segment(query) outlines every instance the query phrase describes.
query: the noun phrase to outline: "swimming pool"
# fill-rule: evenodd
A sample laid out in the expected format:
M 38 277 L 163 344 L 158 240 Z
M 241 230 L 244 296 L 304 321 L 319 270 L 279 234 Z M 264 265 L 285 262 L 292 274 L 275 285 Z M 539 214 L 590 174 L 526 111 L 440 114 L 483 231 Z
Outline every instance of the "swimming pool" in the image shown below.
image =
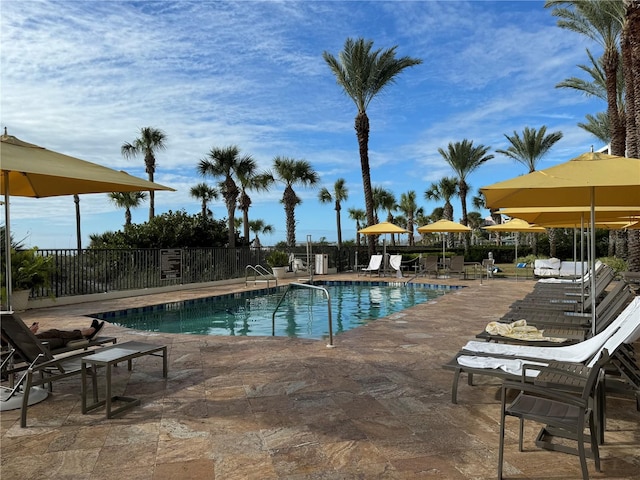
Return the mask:
M 97 313 L 90 315 L 120 326 L 145 331 L 169 333 L 238 336 L 272 336 L 272 313 L 287 287 L 265 289 L 117 311 Z M 380 282 L 317 282 L 313 284 L 326 288 L 331 297 L 333 335 L 361 326 L 380 317 L 387 316 L 412 306 L 432 300 L 452 289 L 461 287 L 415 284 L 391 284 Z M 321 290 L 292 287 L 279 307 L 275 317 L 275 335 L 301 338 L 318 339 L 328 337 L 328 312 L 326 296 Z

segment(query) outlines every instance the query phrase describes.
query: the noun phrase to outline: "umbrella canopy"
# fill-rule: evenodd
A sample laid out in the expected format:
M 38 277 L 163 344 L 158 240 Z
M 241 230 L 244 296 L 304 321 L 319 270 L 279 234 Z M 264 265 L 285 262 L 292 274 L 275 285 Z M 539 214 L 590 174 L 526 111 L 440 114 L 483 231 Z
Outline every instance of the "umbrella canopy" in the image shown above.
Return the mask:
M 518 218 L 513 218 L 506 223 L 483 227 L 484 230 L 503 232 L 519 232 L 538 233 L 542 233 L 546 231 L 543 227 L 532 225 L 525 221 Z M 515 241 L 515 259 L 517 262 L 518 254 L 518 237 L 516 234 Z
M 470 232 L 471 228 L 468 227 L 459 223 L 444 219 L 442 219 L 433 223 L 422 226 L 416 230 L 420 233 L 457 233 Z M 445 260 L 445 241 L 444 234 L 442 238 L 443 244 L 443 255 L 442 262 L 444 266 Z
M 512 218 L 512 219 L 502 224 L 493 225 L 482 228 L 485 230 L 504 232 L 518 232 L 541 233 L 546 232 L 545 228 L 535 225 L 530 224 L 528 222 L 518 218 Z
M 122 172 L 53 151 L 25 142 L 7 134 L 5 128 L 5 134 L 0 137 L 0 194 L 4 194 L 5 222 L 6 286 L 8 308 L 11 308 L 11 261 L 10 220 L 9 196 L 16 196 L 40 198 L 45 197 L 92 193 L 123 192 L 159 190 L 173 190 L 175 189 L 141 179 Z
M 409 231 L 403 228 L 389 222 L 382 222 L 377 224 L 369 226 L 359 230 L 358 232 L 362 234 L 369 235 L 394 234 L 401 233 L 409 233 Z
M 572 206 L 581 207 L 594 205 L 599 206 L 636 206 L 640 204 L 640 160 L 594 152 L 581 155 L 567 162 L 543 170 L 537 171 L 479 189 L 485 196 L 486 207 L 490 209 L 505 207 L 563 207 Z
M 561 207 L 535 207 L 503 208 L 498 211 L 498 213 L 517 218 L 540 225 L 555 224 L 579 225 L 583 222 L 590 222 L 591 214 L 591 206 L 571 207 Z M 595 217 L 597 222 L 608 221 L 619 221 L 636 217 L 640 217 L 640 206 L 594 206 Z
M 595 208 L 603 206 L 615 207 L 640 205 L 640 160 L 594 152 L 590 152 L 558 165 L 488 186 L 480 189 L 485 198 L 485 206 L 489 209 L 508 207 L 590 207 L 591 240 L 591 269 L 595 268 Z M 595 296 L 592 296 L 592 324 L 595 334 Z M 591 275 L 592 288 L 595 292 L 595 275 Z
M 390 222 L 380 222 L 380 223 L 369 226 L 359 230 L 358 233 L 369 235 L 398 234 L 403 233 L 409 233 L 409 231 Z M 383 253 L 386 264 L 386 244 L 383 238 Z
M 12 196 L 33 197 L 40 198 L 45 197 L 78 194 L 161 190 L 175 190 L 169 187 L 138 178 L 129 174 L 43 148 L 20 140 L 7 134 L 0 136 L 0 168 L 3 174 L 0 179 L 0 193 Z
M 439 233 L 454 232 L 452 233 L 470 232 L 471 228 L 468 227 L 459 223 L 443 219 L 441 219 L 431 224 L 425 225 L 418 228 L 417 231 L 421 233 Z

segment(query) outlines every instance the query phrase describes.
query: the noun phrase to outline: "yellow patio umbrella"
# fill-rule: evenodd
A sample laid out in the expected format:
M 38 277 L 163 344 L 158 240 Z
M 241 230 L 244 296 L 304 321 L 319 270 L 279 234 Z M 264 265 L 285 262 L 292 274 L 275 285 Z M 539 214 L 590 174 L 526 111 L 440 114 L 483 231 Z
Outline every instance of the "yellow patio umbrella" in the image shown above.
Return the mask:
M 623 207 L 640 205 L 640 160 L 594 152 L 589 152 L 561 164 L 488 186 L 480 189 L 485 198 L 485 205 L 487 209 L 530 207 L 590 207 L 591 237 L 591 268 L 595 266 L 595 207 Z M 595 330 L 595 297 L 592 297 L 592 323 Z M 592 288 L 595 292 L 595 276 L 591 275 Z
M 5 129 L 5 134 L 0 137 L 0 194 L 4 195 L 6 240 L 5 249 L 7 261 L 6 278 L 7 303 L 11 308 L 10 220 L 9 197 L 14 196 L 41 198 L 45 197 L 92 193 L 123 192 L 159 190 L 175 190 L 168 187 L 132 176 L 122 171 L 115 170 L 60 153 L 26 142 L 7 134 Z
M 442 233 L 443 249 L 443 254 L 442 263 L 444 266 L 445 260 L 445 244 L 444 233 L 463 233 L 470 232 L 472 229 L 459 223 L 444 219 L 442 219 L 433 223 L 422 226 L 416 230 L 420 233 Z
M 498 213 L 511 217 L 515 217 L 529 222 L 541 225 L 566 223 L 568 225 L 579 225 L 583 222 L 590 223 L 591 211 L 591 206 L 569 207 L 531 207 L 509 208 L 501 208 Z M 594 206 L 596 222 L 609 221 L 616 221 L 640 216 L 640 206 Z
M 383 222 L 376 224 L 360 229 L 359 233 L 367 235 L 374 235 L 404 233 L 409 233 L 409 231 L 390 222 Z
M 404 233 L 409 233 L 409 231 L 390 222 L 385 221 L 360 229 L 358 233 L 369 235 L 399 234 Z M 383 258 L 386 263 L 386 243 L 383 237 Z M 357 262 L 357 256 L 356 258 L 356 264 Z
M 544 233 L 546 230 L 542 227 L 528 223 L 528 222 L 518 218 L 513 218 L 503 224 L 499 224 L 483 227 L 484 230 L 502 232 L 512 232 L 516 233 L 520 232 L 533 233 Z M 515 259 L 517 262 L 518 254 L 518 237 L 516 234 L 515 239 Z

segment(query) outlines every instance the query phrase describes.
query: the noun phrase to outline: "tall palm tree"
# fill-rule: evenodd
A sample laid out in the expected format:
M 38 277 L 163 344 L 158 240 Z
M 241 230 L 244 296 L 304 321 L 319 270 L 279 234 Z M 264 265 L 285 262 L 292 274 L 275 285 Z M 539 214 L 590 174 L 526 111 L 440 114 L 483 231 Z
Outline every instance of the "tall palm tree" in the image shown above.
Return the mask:
M 406 228 L 409 232 L 409 246 L 415 246 L 414 229 L 417 215 L 422 211 L 422 207 L 418 207 L 416 200 L 416 192 L 412 190 L 401 194 L 400 201 L 398 207 L 406 217 Z
M 247 169 L 247 164 L 253 162 L 252 158 L 248 155 L 241 156 L 239 148 L 235 145 L 222 148 L 213 147 L 204 159 L 200 159 L 197 169 L 199 174 L 203 176 L 209 175 L 215 178 L 222 178 L 219 184 L 221 192 L 227 208 L 228 240 L 228 245 L 231 249 L 235 247 L 235 232 L 234 217 L 236 204 L 240 191 L 234 179 L 237 178 L 238 171 L 243 171 Z
M 626 12 L 625 33 L 625 40 L 628 44 L 623 44 L 623 57 L 627 98 L 627 106 L 626 119 L 628 128 L 633 128 L 632 132 L 627 131 L 627 146 L 629 151 L 628 156 L 635 158 L 640 158 L 640 88 L 638 81 L 640 77 L 640 4 L 639 0 L 625 0 L 624 4 Z M 629 270 L 635 272 L 640 271 L 640 230 L 628 229 L 628 254 L 627 261 Z M 631 90 L 633 90 L 633 101 L 629 98 Z M 634 141 L 629 137 L 635 137 Z
M 258 172 L 256 162 L 252 160 L 241 164 L 242 168 L 238 169 L 237 174 L 240 187 L 240 194 L 238 198 L 238 207 L 243 213 L 243 234 L 245 245 L 250 245 L 249 237 L 250 225 L 248 212 L 252 203 L 252 201 L 247 192 L 251 190 L 256 191 L 268 191 L 269 187 L 273 184 L 274 180 L 271 174 L 266 172 Z
M 458 180 L 452 177 L 443 177 L 437 182 L 432 183 L 430 187 L 423 193 L 426 200 L 437 201 L 444 200 L 443 212 L 442 217 L 447 220 L 454 221 L 454 209 L 450 199 L 457 195 L 459 191 Z M 447 246 L 452 249 L 453 246 L 453 236 L 447 234 Z
M 249 221 L 249 227 L 251 232 L 255 235 L 255 239 L 253 241 L 253 248 L 261 248 L 261 243 L 259 239 L 259 234 L 272 234 L 274 230 L 273 226 L 269 224 L 266 224 L 264 220 L 259 219 Z
M 467 207 L 466 200 L 469 189 L 467 181 L 467 176 L 481 165 L 495 156 L 491 154 L 487 154 L 490 148 L 483 145 L 473 146 L 473 142 L 465 139 L 461 142 L 449 143 L 447 152 L 441 148 L 437 149 L 441 155 L 453 169 L 457 176 L 458 180 L 458 194 L 461 200 L 462 214 L 462 224 L 467 226 Z M 465 253 L 468 249 L 469 243 L 469 235 L 465 235 L 464 238 Z
M 428 189 L 424 193 L 424 197 L 426 200 L 437 201 L 444 200 L 443 213 L 443 218 L 452 221 L 454 220 L 454 209 L 451 203 L 451 199 L 458 194 L 458 179 L 451 177 L 443 177 L 437 182 L 432 183 Z
M 594 41 L 602 48 L 603 52 L 601 60 L 605 74 L 608 113 L 611 130 L 611 154 L 625 156 L 625 128 L 619 113 L 617 85 L 617 80 L 620 58 L 618 43 L 622 27 L 624 12 L 623 4 L 619 1 L 581 0 L 547 0 L 545 4 L 546 8 L 553 8 L 552 15 L 559 18 L 557 23 L 559 27 L 579 33 Z
M 166 148 L 166 135 L 162 130 L 151 127 L 142 127 L 140 130 L 140 136 L 131 143 L 126 142 L 121 147 L 121 154 L 126 158 L 131 158 L 140 155 L 144 156 L 145 168 L 149 181 L 153 182 L 156 168 L 156 160 L 155 156 L 157 152 Z M 149 193 L 150 204 L 149 209 L 149 221 L 155 216 L 155 193 L 152 189 Z
M 361 244 L 360 240 L 361 238 L 359 231 L 363 226 L 366 221 L 366 214 L 365 210 L 361 209 L 353 208 L 353 207 L 348 209 L 349 218 L 350 218 L 356 222 L 356 245 L 359 247 Z
M 315 186 L 319 181 L 319 176 L 313 169 L 310 163 L 304 160 L 298 160 L 286 157 L 279 156 L 274 158 L 274 176 L 276 180 L 282 182 L 285 186 L 281 203 L 284 205 L 286 217 L 287 239 L 287 246 L 292 247 L 296 246 L 295 233 L 295 207 L 302 202 L 293 189 L 295 185 L 306 186 Z
M 119 208 L 125 208 L 125 227 L 130 226 L 132 221 L 131 209 L 139 207 L 142 202 L 147 198 L 147 192 L 112 192 L 108 194 L 110 200 Z
M 336 212 L 337 238 L 337 246 L 339 250 L 342 245 L 341 220 L 341 202 L 348 200 L 348 190 L 345 185 L 346 181 L 344 178 L 340 178 L 334 183 L 333 195 L 325 186 L 321 189 L 318 196 L 321 203 L 329 203 L 334 202 L 334 208 Z
M 499 148 L 496 152 L 504 155 L 524 165 L 528 168 L 528 173 L 535 171 L 538 162 L 549 151 L 551 147 L 561 139 L 563 134 L 559 131 L 546 135 L 546 126 L 543 125 L 537 132 L 535 128 L 525 127 L 521 138 L 515 130 L 512 136 L 504 135 L 511 145 L 505 150 Z
M 357 39 L 347 38 L 342 52 L 340 52 L 337 59 L 327 51 L 323 52 L 323 57 L 347 96 L 355 103 L 358 112 L 355 118 L 355 126 L 359 147 L 367 221 L 369 225 L 374 225 L 374 203 L 371 182 L 368 152 L 369 130 L 369 119 L 366 111 L 371 101 L 386 87 L 392 84 L 400 73 L 405 69 L 422 63 L 422 59 L 412 58 L 407 56 L 396 58 L 396 52 L 397 46 L 384 50 L 372 50 L 374 41 L 368 41 L 361 38 Z M 375 246 L 371 241 L 369 247 L 369 255 L 374 254 Z
M 211 212 L 208 208 L 208 203 L 213 200 L 217 200 L 219 197 L 219 192 L 216 188 L 212 187 L 204 182 L 202 182 L 190 188 L 190 196 L 197 199 L 201 200 L 201 215 L 203 219 L 208 217 Z

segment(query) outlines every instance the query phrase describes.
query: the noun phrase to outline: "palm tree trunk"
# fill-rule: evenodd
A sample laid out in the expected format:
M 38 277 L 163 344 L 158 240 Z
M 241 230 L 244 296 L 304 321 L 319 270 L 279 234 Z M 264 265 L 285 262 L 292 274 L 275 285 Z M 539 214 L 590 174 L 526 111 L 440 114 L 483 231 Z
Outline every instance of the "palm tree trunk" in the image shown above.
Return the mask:
M 358 113 L 355 119 L 355 128 L 357 135 L 361 165 L 364 199 L 368 225 L 375 225 L 374 214 L 374 206 L 371 182 L 369 161 L 368 154 L 368 142 L 370 129 L 368 117 L 364 111 Z M 375 242 L 368 242 L 368 251 L 369 255 L 375 254 Z
M 290 185 L 287 185 L 283 195 L 286 218 L 287 240 L 287 245 L 290 247 L 295 247 L 296 243 L 295 234 L 295 206 L 298 199 Z
M 336 212 L 337 234 L 337 245 L 338 249 L 341 249 L 342 244 L 341 225 L 340 211 L 341 209 L 339 204 L 335 207 Z
M 80 208 L 80 200 L 79 195 L 75 194 L 74 193 L 74 197 L 76 221 L 76 225 L 77 245 L 77 249 L 79 254 L 82 249 L 81 228 L 81 224 L 80 219 L 81 221 Z
M 633 158 L 638 158 L 638 140 L 635 109 L 636 107 L 635 93 L 635 86 L 633 74 L 633 59 L 631 42 L 630 37 L 630 22 L 625 22 L 621 38 L 621 44 L 623 73 L 625 82 L 625 102 L 626 114 L 625 118 L 626 140 L 626 156 Z
M 605 78 L 607 95 L 608 113 L 610 123 L 611 143 L 611 154 L 616 155 L 624 156 L 625 152 L 625 131 L 622 124 L 619 112 L 617 100 L 617 73 L 619 60 L 619 56 L 616 49 L 609 49 L 604 52 L 602 59 L 605 72 Z

